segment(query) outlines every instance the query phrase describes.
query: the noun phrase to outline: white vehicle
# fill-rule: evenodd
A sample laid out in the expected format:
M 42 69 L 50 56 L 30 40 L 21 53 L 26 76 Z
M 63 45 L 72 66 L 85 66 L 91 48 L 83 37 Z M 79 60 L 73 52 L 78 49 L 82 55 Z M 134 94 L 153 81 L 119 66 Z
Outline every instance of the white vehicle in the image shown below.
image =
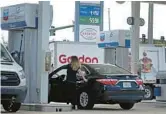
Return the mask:
M 57 67 L 61 66 L 70 62 L 70 57 L 74 55 L 78 56 L 78 57 L 80 61 L 80 62 L 87 63 L 104 63 L 104 49 L 102 49 L 98 48 L 97 44 L 95 43 L 91 43 L 75 42 L 62 42 L 52 41 L 54 42 L 50 42 L 49 47 L 50 50 L 52 55 L 52 61 L 51 59 L 54 68 L 58 68 Z
M 27 92 L 26 80 L 24 72 L 22 67 L 17 64 L 5 47 L 1 44 L 0 43 L 1 47 L 0 46 L 1 54 L 1 64 L 0 68 L 1 76 L 0 75 L 1 83 L 1 87 L 0 85 L 1 93 L 1 103 L 4 109 L 9 112 L 15 112 L 19 110 L 21 106 L 21 104 L 25 99 Z
M 143 81 L 145 85 L 145 98 L 146 100 L 150 100 L 154 98 L 154 89 L 156 82 L 156 77 L 159 71 L 166 71 L 166 51 L 165 47 L 156 47 L 152 45 L 145 45 L 141 44 L 139 50 L 139 57 L 140 63 L 139 72 Z

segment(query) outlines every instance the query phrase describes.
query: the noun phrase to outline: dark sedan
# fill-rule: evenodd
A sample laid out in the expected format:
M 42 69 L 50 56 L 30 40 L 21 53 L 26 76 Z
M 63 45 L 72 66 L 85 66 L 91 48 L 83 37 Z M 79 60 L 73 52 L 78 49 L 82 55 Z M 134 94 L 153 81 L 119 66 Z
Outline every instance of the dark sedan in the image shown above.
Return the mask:
M 127 110 L 131 109 L 134 105 L 136 103 L 141 102 L 144 96 L 144 92 L 143 81 L 136 75 L 131 74 L 130 72 L 117 66 L 109 64 L 82 64 L 82 68 L 80 69 L 86 73 L 86 77 L 88 80 L 88 82 L 84 82 L 80 79 L 79 78 L 77 82 L 72 82 L 77 84 L 77 93 L 77 100 L 78 108 L 81 109 L 92 109 L 95 103 L 96 104 L 119 104 L 121 108 Z M 72 83 L 65 80 L 66 74 L 66 70 L 68 69 L 63 69 L 59 68 L 54 71 L 56 71 L 54 75 L 49 77 L 50 90 L 49 93 L 49 103 L 50 101 L 57 102 L 64 102 L 68 103 L 71 102 L 72 94 L 71 88 L 68 83 Z

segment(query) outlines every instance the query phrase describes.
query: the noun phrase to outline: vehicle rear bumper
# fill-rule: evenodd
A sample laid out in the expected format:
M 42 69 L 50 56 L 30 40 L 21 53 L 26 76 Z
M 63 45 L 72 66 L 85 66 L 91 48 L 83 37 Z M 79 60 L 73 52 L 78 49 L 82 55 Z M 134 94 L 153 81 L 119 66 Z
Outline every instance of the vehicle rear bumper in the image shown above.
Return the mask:
M 103 100 L 107 102 L 108 101 L 117 102 L 115 103 L 124 102 L 133 102 L 131 103 L 141 102 L 143 100 L 144 96 L 144 91 L 138 90 L 132 91 L 126 90 L 128 91 L 123 90 L 125 91 L 105 91 L 103 96 Z
M 15 96 L 15 102 L 21 102 L 22 103 L 24 101 L 27 94 L 27 87 L 26 86 L 12 87 L 5 87 L 1 86 L 1 101 L 3 102 L 4 101 L 11 100 L 13 96 L 14 98 Z

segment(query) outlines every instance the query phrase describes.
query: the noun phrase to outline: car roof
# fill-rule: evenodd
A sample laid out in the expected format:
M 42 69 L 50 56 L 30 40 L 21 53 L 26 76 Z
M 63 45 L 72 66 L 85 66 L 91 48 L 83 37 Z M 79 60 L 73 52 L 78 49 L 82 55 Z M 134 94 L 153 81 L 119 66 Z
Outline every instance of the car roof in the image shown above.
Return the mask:
M 104 64 L 100 63 L 83 63 L 83 65 L 106 65 L 115 66 L 117 66 L 112 64 L 106 63 L 102 63 Z

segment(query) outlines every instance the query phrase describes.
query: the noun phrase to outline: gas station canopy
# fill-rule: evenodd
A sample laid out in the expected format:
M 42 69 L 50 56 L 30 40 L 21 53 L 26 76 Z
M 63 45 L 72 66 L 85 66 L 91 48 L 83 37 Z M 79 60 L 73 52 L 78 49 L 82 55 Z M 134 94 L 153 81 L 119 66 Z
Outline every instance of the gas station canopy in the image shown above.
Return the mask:
M 166 1 L 143 1 L 146 2 L 158 4 L 161 4 L 166 5 Z

